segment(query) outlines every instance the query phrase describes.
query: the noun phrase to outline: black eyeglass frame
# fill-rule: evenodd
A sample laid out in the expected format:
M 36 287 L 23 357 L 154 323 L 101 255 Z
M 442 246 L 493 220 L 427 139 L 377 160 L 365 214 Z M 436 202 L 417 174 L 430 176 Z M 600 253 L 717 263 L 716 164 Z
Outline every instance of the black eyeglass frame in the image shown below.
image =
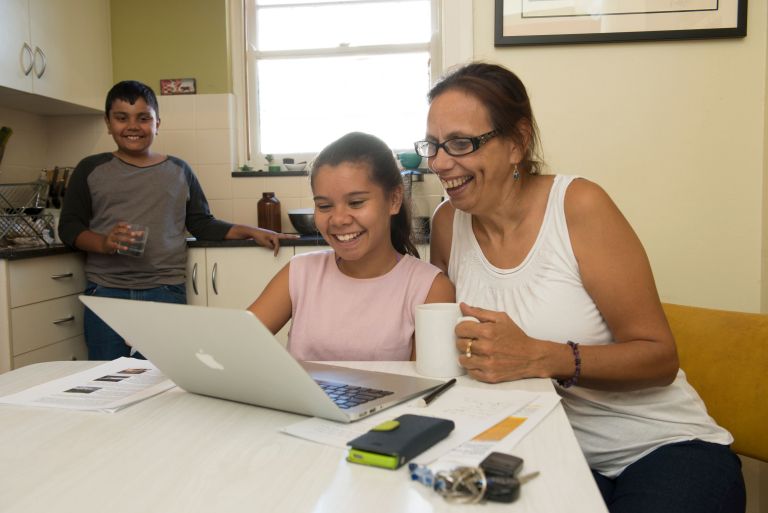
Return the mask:
M 500 133 L 498 129 L 494 129 L 490 131 L 475 137 L 458 137 L 446 140 L 441 143 L 426 140 L 416 141 L 414 144 L 415 152 L 422 157 L 427 158 L 434 157 L 441 147 L 448 155 L 456 157 L 467 155 L 475 152 L 487 142 Z M 462 153 L 452 153 L 446 145 L 457 140 L 462 140 L 469 141 L 472 145 L 472 150 Z M 427 154 L 421 153 L 419 147 L 421 145 L 428 145 L 427 148 L 434 147 L 434 152 Z

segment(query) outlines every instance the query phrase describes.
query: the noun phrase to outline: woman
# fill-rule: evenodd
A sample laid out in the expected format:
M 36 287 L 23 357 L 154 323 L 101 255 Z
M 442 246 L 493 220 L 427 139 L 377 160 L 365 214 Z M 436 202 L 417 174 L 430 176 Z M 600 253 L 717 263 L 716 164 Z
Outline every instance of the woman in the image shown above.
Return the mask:
M 537 151 L 537 129 L 525 87 L 514 73 L 498 66 L 476 62 L 451 73 L 431 90 L 426 140 L 415 145 L 445 188 L 449 200 L 438 207 L 432 223 L 431 260 L 453 280 L 463 313 L 480 319 L 481 324 L 465 322 L 456 327 L 461 364 L 473 378 L 491 383 L 533 377 L 553 378 L 575 432 L 610 512 L 744 511 L 744 487 L 738 458 L 730 451 L 731 434 L 715 424 L 678 367 L 675 344 L 660 303 L 647 256 L 632 228 L 605 192 L 593 182 L 569 176 L 541 176 Z
M 409 206 L 403 199 L 402 178 L 392 152 L 383 141 L 369 134 L 352 132 L 325 147 L 313 162 L 310 179 L 315 205 L 315 222 L 322 236 L 332 249 L 297 255 L 276 275 L 249 309 L 275 334 L 292 318 L 288 347 L 293 356 L 301 360 L 409 360 L 414 356 L 415 305 L 426 303 L 454 301 L 454 288 L 444 273 L 434 266 L 419 259 L 413 239 Z

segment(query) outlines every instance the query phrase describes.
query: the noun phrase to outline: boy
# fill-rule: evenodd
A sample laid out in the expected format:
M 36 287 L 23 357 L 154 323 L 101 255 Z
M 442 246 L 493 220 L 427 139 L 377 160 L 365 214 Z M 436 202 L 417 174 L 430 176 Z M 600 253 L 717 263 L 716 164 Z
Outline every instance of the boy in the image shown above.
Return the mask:
M 99 296 L 186 304 L 185 278 L 186 256 L 185 228 L 198 239 L 212 240 L 235 239 L 253 239 L 260 245 L 279 250 L 280 239 L 293 237 L 253 227 L 228 223 L 213 217 L 199 183 L 188 164 L 179 158 L 156 153 L 150 150 L 160 124 L 157 99 L 151 88 L 137 81 L 123 81 L 113 87 L 106 97 L 105 118 L 108 132 L 117 144 L 117 151 L 89 156 L 78 164 L 71 178 L 60 217 L 59 236 L 68 246 L 88 252 L 85 268 L 88 281 L 85 294 Z M 86 342 L 91 360 L 109 360 L 130 354 L 130 348 L 121 337 L 86 308 L 84 320 Z M 145 251 L 140 257 L 118 254 L 142 232 L 131 231 L 129 223 L 148 227 Z

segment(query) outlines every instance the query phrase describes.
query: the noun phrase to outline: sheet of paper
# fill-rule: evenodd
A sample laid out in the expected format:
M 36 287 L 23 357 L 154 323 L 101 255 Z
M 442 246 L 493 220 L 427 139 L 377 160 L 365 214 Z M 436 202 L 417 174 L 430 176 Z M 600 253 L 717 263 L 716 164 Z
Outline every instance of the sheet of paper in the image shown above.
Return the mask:
M 7 404 L 68 409 L 113 412 L 172 388 L 176 385 L 167 378 L 149 361 L 131 358 L 120 358 L 81 372 L 42 384 L 8 396 L 0 397 L 0 404 Z
M 509 452 L 551 412 L 560 401 L 560 397 L 554 393 L 541 393 L 533 400 L 510 416 L 506 417 L 483 432 L 454 448 L 429 465 L 430 469 L 434 471 L 445 470 L 461 466 L 476 466 L 489 454 L 494 451 Z
M 345 424 L 317 418 L 311 418 L 285 427 L 282 431 L 291 435 L 324 444 L 341 448 L 346 448 L 349 441 L 366 432 L 376 425 L 404 414 L 422 415 L 454 420 L 455 428 L 448 437 L 414 459 L 416 463 L 425 464 L 433 461 L 505 419 L 524 409 L 526 405 L 536 400 L 540 394 L 520 391 L 478 389 L 457 385 L 443 394 L 426 408 L 417 406 L 418 398 L 350 424 Z

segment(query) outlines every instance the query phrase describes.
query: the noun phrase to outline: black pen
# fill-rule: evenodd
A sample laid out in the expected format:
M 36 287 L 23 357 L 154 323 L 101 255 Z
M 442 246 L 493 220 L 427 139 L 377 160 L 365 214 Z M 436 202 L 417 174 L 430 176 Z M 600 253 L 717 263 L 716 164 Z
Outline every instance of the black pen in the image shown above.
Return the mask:
M 452 378 L 452 379 L 444 383 L 437 388 L 420 399 L 416 404 L 417 406 L 424 407 L 428 406 L 432 402 L 438 397 L 450 388 L 456 383 L 456 378 Z

